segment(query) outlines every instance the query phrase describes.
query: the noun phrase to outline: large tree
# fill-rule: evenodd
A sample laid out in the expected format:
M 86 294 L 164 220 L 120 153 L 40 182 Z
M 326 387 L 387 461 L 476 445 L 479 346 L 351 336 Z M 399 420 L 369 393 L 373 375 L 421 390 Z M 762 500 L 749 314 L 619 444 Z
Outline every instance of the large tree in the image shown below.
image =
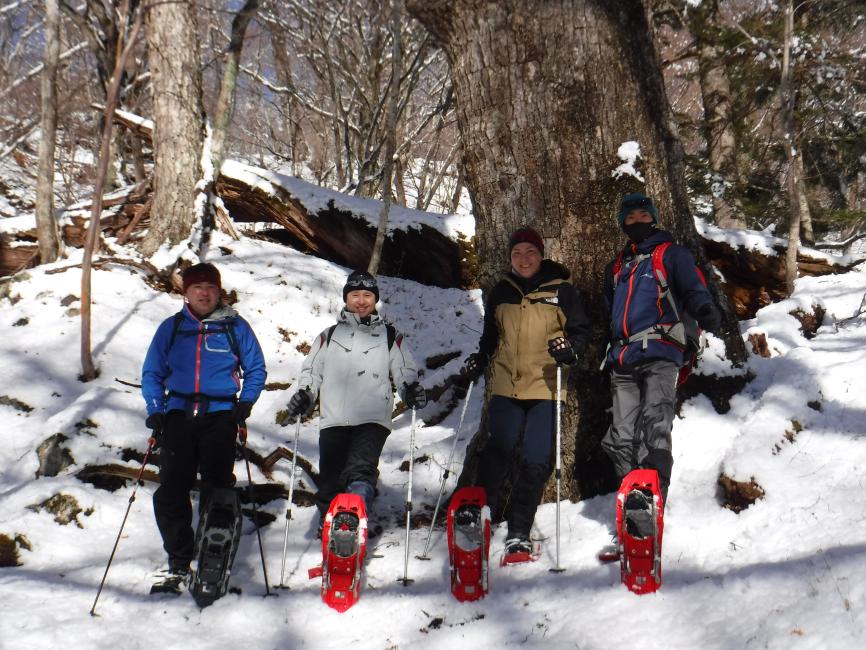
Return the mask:
M 567 497 L 585 496 L 606 488 L 598 442 L 608 423 L 604 407 L 607 385 L 598 367 L 606 325 L 600 293 L 603 267 L 625 243 L 613 217 L 621 195 L 639 188 L 658 198 L 663 223 L 704 260 L 685 194 L 682 148 L 676 135 L 644 6 L 638 0 L 549 0 L 541 3 L 528 0 L 408 0 L 407 7 L 432 33 L 447 56 L 454 86 L 467 183 L 474 205 L 481 288 L 488 290 L 507 267 L 506 243 L 510 232 L 522 224 L 531 224 L 544 235 L 548 255 L 571 268 L 574 284 L 584 296 L 594 327 L 593 343 L 569 381 L 569 397 L 563 424 L 564 473 Z M 613 172 L 621 163 L 616 154 L 627 141 L 640 143 L 642 182 L 633 175 Z M 728 309 L 729 351 L 738 360 L 745 355 L 734 321 Z M 472 480 L 474 455 L 484 439 L 483 428 L 470 444 L 462 481 Z
M 150 212 L 150 228 L 141 245 L 142 254 L 151 255 L 164 243 L 176 244 L 188 237 L 196 217 L 195 206 L 196 185 L 202 176 L 201 156 L 204 136 L 201 71 L 194 5 L 190 0 L 168 2 L 149 0 L 146 4 L 146 31 L 152 80 L 154 135 L 153 203 Z

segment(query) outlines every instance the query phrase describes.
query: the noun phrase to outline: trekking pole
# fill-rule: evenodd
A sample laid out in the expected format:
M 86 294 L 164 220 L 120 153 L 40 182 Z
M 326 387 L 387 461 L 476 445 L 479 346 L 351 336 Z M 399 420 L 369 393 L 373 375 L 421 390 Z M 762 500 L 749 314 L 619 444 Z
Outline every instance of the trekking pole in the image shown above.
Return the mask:
M 460 416 L 458 425 L 451 448 L 449 456 L 441 480 L 439 493 L 422 555 L 417 555 L 415 558 L 426 561 L 430 560 L 427 554 L 432 536 L 433 530 L 443 494 L 444 494 L 446 482 L 450 473 L 450 469 L 456 447 L 462 427 L 469 400 L 474 384 L 474 380 L 469 383 Z
M 265 597 L 274 596 L 278 594 L 271 594 L 267 575 L 266 566 L 260 527 L 258 521 L 256 504 L 253 492 L 253 485 L 249 461 L 249 450 L 246 443 L 247 431 L 245 423 L 238 425 L 239 434 L 241 433 L 243 452 L 248 477 L 249 493 L 253 514 L 253 519 L 256 529 L 262 564 L 266 592 Z
M 141 468 L 136 479 L 133 491 L 129 498 L 126 512 L 124 516 L 106 567 L 90 612 L 90 616 L 97 616 L 95 610 L 109 570 L 116 552 L 126 521 L 136 497 L 137 488 L 141 482 L 144 470 L 156 443 L 155 437 L 151 437 L 148 442 L 148 446 L 142 464 Z
M 288 589 L 284 582 L 285 568 L 287 552 L 287 545 L 290 522 L 292 518 L 293 489 L 294 485 L 298 443 L 301 425 L 301 419 L 299 415 L 297 423 L 294 439 L 290 480 L 286 516 L 282 562 L 280 584 L 277 586 L 281 589 Z
M 416 410 L 413 406 L 411 417 L 410 441 L 409 450 L 409 477 L 406 508 L 406 531 L 405 542 L 404 565 L 404 574 L 402 578 L 398 579 L 405 587 L 415 581 L 408 577 L 409 546 L 412 503 L 412 484 L 413 476 L 414 444 L 416 421 Z
M 561 366 L 558 362 L 556 369 L 556 463 L 555 471 L 556 487 L 556 562 L 555 567 L 551 568 L 550 572 L 558 573 L 565 571 L 560 566 L 560 514 L 561 492 L 561 404 L 560 400 L 561 392 Z

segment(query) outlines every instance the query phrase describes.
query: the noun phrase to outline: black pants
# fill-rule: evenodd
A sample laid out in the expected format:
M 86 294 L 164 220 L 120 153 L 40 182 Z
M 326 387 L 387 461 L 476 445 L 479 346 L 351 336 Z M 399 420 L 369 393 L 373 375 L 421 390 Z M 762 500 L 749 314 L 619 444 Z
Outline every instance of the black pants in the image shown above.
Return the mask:
M 194 556 L 194 535 L 192 527 L 192 510 L 190 492 L 195 484 L 197 472 L 201 474 L 200 508 L 206 502 L 208 491 L 213 487 L 222 488 L 233 486 L 235 481 L 233 473 L 237 427 L 229 411 L 221 411 L 204 415 L 193 419 L 187 419 L 183 411 L 173 410 L 167 414 L 160 455 L 160 486 L 153 495 L 154 513 L 170 566 L 187 566 Z
M 495 395 L 490 398 L 488 409 L 490 435 L 481 458 L 479 469 L 480 483 L 485 487 L 491 512 L 498 514 L 499 496 L 504 479 L 510 468 L 515 448 L 522 442 L 520 446 L 520 468 L 512 488 L 508 521 L 508 536 L 528 538 L 545 484 L 552 471 L 555 446 L 555 402 L 551 400 L 521 400 Z
M 333 498 L 353 484 L 361 484 L 351 491 L 361 494 L 368 502 L 374 493 L 379 474 L 378 469 L 379 458 L 390 431 L 382 425 L 370 423 L 352 426 L 329 427 L 320 431 L 319 442 L 319 478 L 316 504 L 322 516 L 324 516 Z

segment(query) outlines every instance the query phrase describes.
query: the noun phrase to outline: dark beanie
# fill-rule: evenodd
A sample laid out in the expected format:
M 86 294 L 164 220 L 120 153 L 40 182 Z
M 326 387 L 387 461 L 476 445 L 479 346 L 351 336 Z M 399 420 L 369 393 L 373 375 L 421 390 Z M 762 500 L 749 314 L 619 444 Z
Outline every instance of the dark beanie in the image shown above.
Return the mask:
M 509 239 L 508 246 L 509 255 L 515 245 L 522 243 L 529 243 L 536 247 L 543 256 L 544 254 L 544 244 L 541 236 L 537 231 L 530 227 L 522 227 L 512 233 Z
M 653 224 L 657 223 L 658 217 L 658 212 L 652 198 L 641 193 L 632 193 L 624 196 L 621 200 L 617 216 L 617 220 L 620 228 L 624 226 L 624 221 L 629 212 L 640 209 L 645 210 L 651 214 L 653 218 Z
M 184 271 L 182 277 L 184 294 L 191 285 L 204 282 L 216 285 L 217 287 L 221 287 L 221 280 L 219 271 L 215 266 L 209 263 L 199 263 L 188 268 Z
M 357 290 L 364 290 L 369 291 L 374 294 L 377 303 L 379 299 L 379 289 L 375 277 L 364 271 L 355 270 L 348 277 L 345 285 L 343 288 L 343 300 L 345 303 L 349 292 Z

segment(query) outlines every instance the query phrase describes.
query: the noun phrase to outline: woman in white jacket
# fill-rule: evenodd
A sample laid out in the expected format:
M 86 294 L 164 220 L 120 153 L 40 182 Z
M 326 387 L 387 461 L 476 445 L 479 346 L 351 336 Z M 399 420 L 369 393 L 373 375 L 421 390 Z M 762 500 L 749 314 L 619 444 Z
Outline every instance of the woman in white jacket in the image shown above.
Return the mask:
M 369 508 L 378 478 L 378 461 L 386 439 L 390 432 L 394 398 L 392 386 L 397 386 L 404 402 L 411 408 L 423 408 L 427 401 L 425 389 L 419 384 L 415 361 L 406 347 L 403 336 L 381 318 L 375 308 L 379 298 L 379 291 L 375 278 L 362 270 L 350 274 L 343 289 L 344 306 L 337 323 L 319 334 L 303 364 L 298 384 L 300 388 L 291 398 L 288 408 L 291 420 L 311 412 L 317 397 L 320 403 L 321 421 L 319 440 L 319 481 L 316 502 L 323 520 L 332 499 L 342 491 L 360 495 Z

